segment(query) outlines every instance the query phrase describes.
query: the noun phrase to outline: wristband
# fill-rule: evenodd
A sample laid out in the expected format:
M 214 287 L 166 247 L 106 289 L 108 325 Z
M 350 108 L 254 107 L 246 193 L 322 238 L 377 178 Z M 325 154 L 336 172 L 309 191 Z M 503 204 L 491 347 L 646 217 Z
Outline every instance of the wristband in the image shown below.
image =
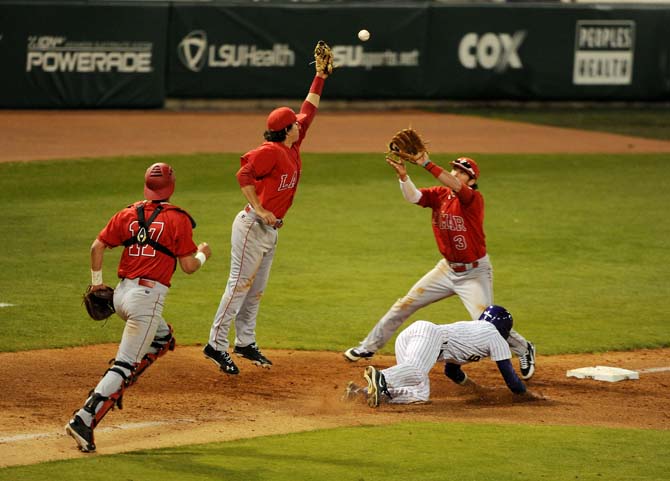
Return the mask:
M 91 285 L 99 285 L 103 284 L 102 272 L 101 270 L 97 271 L 91 270 Z
M 421 164 L 424 168 L 430 163 L 431 163 L 430 159 L 428 158 L 427 157 L 426 161 Z
M 205 254 L 202 252 L 200 251 L 196 253 L 194 257 L 200 262 L 200 266 L 204 265 L 207 259 Z
M 444 170 L 443 168 L 431 162 L 428 162 L 425 167 L 435 178 L 439 177 L 440 175 Z
M 309 93 L 313 93 L 318 95 L 321 96 L 323 89 L 325 81 L 326 80 L 320 77 L 316 76 L 315 76 L 313 81 L 310 87 Z

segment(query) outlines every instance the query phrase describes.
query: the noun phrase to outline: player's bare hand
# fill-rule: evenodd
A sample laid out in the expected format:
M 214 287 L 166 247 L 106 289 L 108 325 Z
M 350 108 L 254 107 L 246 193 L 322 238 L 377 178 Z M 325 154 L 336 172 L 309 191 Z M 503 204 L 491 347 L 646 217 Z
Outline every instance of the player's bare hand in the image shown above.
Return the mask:
M 388 164 L 395 170 L 399 178 L 405 178 L 407 175 L 407 170 L 405 164 L 401 161 L 399 162 L 387 156 L 385 159 L 387 163 Z
M 262 219 L 264 223 L 270 226 L 275 226 L 278 220 L 274 214 L 270 211 L 266 209 L 261 207 L 262 208 L 255 209 L 256 215 Z
M 530 402 L 543 401 L 547 401 L 550 399 L 539 393 L 537 393 L 527 390 L 526 392 L 518 395 L 514 397 L 515 401 L 520 402 Z
M 211 255 L 211 249 L 207 242 L 203 242 L 198 245 L 198 252 L 202 252 L 205 255 L 208 260 Z
M 92 292 L 103 290 L 108 288 L 108 286 L 107 285 L 103 283 L 104 284 L 92 285 L 90 286 L 89 290 Z

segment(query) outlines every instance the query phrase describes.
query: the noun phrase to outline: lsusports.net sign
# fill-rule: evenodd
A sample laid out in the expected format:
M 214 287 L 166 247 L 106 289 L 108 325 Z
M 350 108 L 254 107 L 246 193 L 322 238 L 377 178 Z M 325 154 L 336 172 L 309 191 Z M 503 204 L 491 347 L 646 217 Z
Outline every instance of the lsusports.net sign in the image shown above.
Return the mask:
M 591 20 L 585 21 L 581 20 L 576 23 L 575 50 L 573 81 L 574 85 L 628 85 L 632 83 L 635 35 L 635 22 L 627 20 L 603 20 L 597 21 Z

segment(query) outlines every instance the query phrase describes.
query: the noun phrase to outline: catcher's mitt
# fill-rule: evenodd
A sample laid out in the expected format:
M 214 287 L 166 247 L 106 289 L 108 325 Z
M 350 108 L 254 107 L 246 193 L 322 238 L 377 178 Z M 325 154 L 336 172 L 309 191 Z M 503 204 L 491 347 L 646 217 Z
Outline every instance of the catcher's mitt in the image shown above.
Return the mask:
M 423 153 L 427 151 L 425 144 L 418 132 L 411 128 L 407 128 L 397 132 L 392 138 L 388 146 L 389 149 L 387 153 L 389 159 L 397 163 L 402 163 L 402 161 L 408 161 L 414 163 L 421 157 Z
M 106 286 L 102 289 L 94 291 L 91 291 L 91 286 L 89 286 L 83 296 L 83 303 L 90 317 L 97 321 L 106 319 L 116 312 L 113 303 L 114 290 L 113 288 Z
M 332 74 L 334 67 L 333 60 L 333 56 L 331 48 L 323 40 L 319 40 L 316 45 L 314 49 L 314 57 L 316 68 L 317 73 L 323 73 L 327 75 Z

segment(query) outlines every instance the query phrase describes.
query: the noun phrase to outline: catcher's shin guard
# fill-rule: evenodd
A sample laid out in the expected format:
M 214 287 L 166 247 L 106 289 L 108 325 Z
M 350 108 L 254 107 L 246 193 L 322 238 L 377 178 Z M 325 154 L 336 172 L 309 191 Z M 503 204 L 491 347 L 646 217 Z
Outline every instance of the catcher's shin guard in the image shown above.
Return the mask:
M 133 378 L 131 384 L 137 381 L 137 379 L 150 365 L 169 351 L 174 351 L 176 345 L 176 341 L 173 335 L 173 331 L 172 326 L 168 324 L 169 332 L 166 336 L 154 338 L 150 348 L 157 351 L 145 354 L 145 355 L 137 366 L 134 371 Z
M 103 396 L 102 394 L 91 391 L 83 409 L 92 416 L 91 428 L 93 429 L 98 425 L 108 412 L 116 406 L 120 409 L 123 409 L 123 396 L 125 389 L 131 385 L 133 376 L 134 367 L 129 364 L 117 361 L 114 361 L 113 365 L 107 372 L 113 372 L 121 376 L 123 379 L 122 383 L 118 390 L 109 396 Z M 130 376 L 125 373 L 124 369 L 130 371 Z

